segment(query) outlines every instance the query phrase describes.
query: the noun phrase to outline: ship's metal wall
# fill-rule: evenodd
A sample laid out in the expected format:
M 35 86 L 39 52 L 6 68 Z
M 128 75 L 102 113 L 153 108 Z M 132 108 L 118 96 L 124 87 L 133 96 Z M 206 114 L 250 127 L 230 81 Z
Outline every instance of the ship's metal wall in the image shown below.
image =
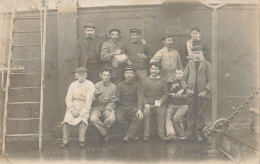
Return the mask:
M 46 61 L 45 66 L 45 78 L 43 122 L 43 134 L 49 134 L 53 132 L 52 130 L 56 123 L 56 118 L 58 107 L 58 72 L 57 65 L 58 49 L 57 42 L 58 44 L 57 35 L 57 13 L 54 11 L 48 12 L 47 19 Z M 9 121 L 7 125 L 8 127 L 7 133 L 11 134 L 16 133 L 38 133 L 38 121 Z M 39 104 L 33 106 L 19 105 L 8 105 L 8 117 L 35 117 L 39 116 Z M 18 90 L 10 91 L 10 96 L 9 101 L 39 101 L 40 89 L 33 89 L 31 90 Z M 23 76 L 17 75 L 11 77 L 11 87 L 40 86 L 40 76 L 31 75 Z M 14 45 L 40 44 L 40 33 L 25 34 L 23 33 L 15 33 L 13 36 L 14 41 Z M 16 20 L 14 24 L 14 31 L 23 31 L 40 30 L 40 23 L 39 19 L 29 19 L 25 20 Z M 28 47 L 24 48 L 13 48 L 13 58 L 35 58 L 40 57 L 40 47 Z M 13 64 L 18 65 L 23 65 L 25 69 L 24 72 L 35 72 L 40 71 L 41 66 L 39 60 L 37 61 L 13 61 Z M 0 103 L 0 121 L 0 134 L 2 135 L 2 119 L 4 107 L 4 94 L 6 93 L 1 90 L 0 94 L 1 98 Z M 25 12 L 21 13 L 16 13 L 16 17 L 29 16 L 39 16 L 39 12 Z M 6 49 L 8 50 L 9 42 L 9 33 L 6 35 L 8 36 L 6 45 Z M 8 51 L 6 52 L 6 59 L 8 55 Z M 7 27 L 10 28 L 10 23 Z
M 259 83 L 259 14 L 257 9 L 244 7 L 227 7 L 220 10 L 218 14 L 218 102 L 218 117 L 222 116 L 226 116 L 232 112 L 231 106 L 237 107 L 246 98 L 241 96 L 247 96 L 256 88 Z M 202 32 L 202 39 L 207 42 L 211 49 L 211 11 L 205 8 L 198 8 L 179 10 L 166 9 L 161 6 L 147 6 L 143 7 L 115 7 L 93 8 L 78 9 L 78 20 L 77 34 L 78 38 L 84 35 L 83 25 L 88 22 L 92 22 L 96 24 L 96 33 L 105 35 L 110 28 L 117 27 L 122 30 L 122 40 L 125 44 L 129 39 L 129 29 L 133 27 L 137 27 L 141 28 L 143 37 L 151 47 L 152 52 L 155 52 L 163 46 L 161 38 L 166 31 L 175 35 L 175 47 L 182 55 L 184 52 L 184 47 L 185 43 L 189 38 L 190 29 L 194 26 L 200 27 Z M 46 90 L 45 88 L 44 134 L 50 134 L 56 123 L 63 120 L 58 120 L 58 84 L 63 83 L 58 81 L 58 62 L 57 15 L 56 11 L 48 14 L 47 29 L 46 69 Z M 10 128 L 12 132 L 19 132 L 24 130 L 35 131 L 35 124 L 21 124 L 12 124 Z M 248 118 L 248 114 L 245 110 L 235 121 L 247 122 Z M 2 118 L 4 94 L 1 90 L 0 95 L 1 99 L 0 104 L 0 115 Z M 21 26 L 28 27 L 35 26 L 29 23 L 25 23 Z M 0 128 L 0 135 L 2 132 L 2 119 L 1 117 Z M 20 115 L 24 114 L 16 110 L 16 114 Z M 210 117 L 210 110 L 209 108 L 208 115 Z M 100 35 L 105 42 L 103 35 Z M 73 58 L 73 53 L 70 57 Z M 65 96 L 59 99 L 64 99 Z

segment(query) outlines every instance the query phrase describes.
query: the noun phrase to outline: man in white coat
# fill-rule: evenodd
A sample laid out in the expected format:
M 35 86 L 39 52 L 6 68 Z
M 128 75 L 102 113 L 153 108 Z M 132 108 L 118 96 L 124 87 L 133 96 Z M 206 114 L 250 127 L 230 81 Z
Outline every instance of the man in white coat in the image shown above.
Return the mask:
M 82 67 L 75 69 L 75 78 L 78 80 L 71 84 L 68 90 L 66 98 L 66 106 L 67 106 L 65 115 L 62 126 L 63 141 L 61 145 L 61 149 L 67 146 L 69 141 L 70 134 L 70 130 L 71 126 L 74 126 L 79 124 L 79 137 L 80 147 L 84 147 L 85 143 L 85 136 L 88 125 L 88 121 L 91 108 L 92 102 L 94 96 L 95 88 L 94 84 L 90 81 L 86 79 L 87 77 L 87 68 Z

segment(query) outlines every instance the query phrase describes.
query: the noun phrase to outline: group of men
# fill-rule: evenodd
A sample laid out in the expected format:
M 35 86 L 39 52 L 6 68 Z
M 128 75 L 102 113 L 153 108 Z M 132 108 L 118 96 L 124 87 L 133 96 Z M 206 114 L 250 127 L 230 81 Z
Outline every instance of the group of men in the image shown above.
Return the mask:
M 125 131 L 123 141 L 127 143 L 139 139 L 143 123 L 143 141 L 149 141 L 151 120 L 151 114 L 156 112 L 157 118 L 157 131 L 159 139 L 164 141 L 182 139 L 191 139 L 196 137 L 197 141 L 201 142 L 205 139 L 202 133 L 205 123 L 204 115 L 205 111 L 205 97 L 209 96 L 211 89 L 211 64 L 204 58 L 209 58 L 204 51 L 205 46 L 200 37 L 200 29 L 197 27 L 192 28 L 191 33 L 192 40 L 187 41 L 186 47 L 187 53 L 185 58 L 181 57 L 177 50 L 173 49 L 173 35 L 168 34 L 163 36 L 164 47 L 154 54 L 151 54 L 145 40 L 141 38 L 141 30 L 136 28 L 130 30 L 130 35 L 131 41 L 125 45 L 122 45 L 119 38 L 121 33 L 120 29 L 113 29 L 109 30 L 110 40 L 103 44 L 99 53 L 99 40 L 95 35 L 95 25 L 89 23 L 84 26 L 86 36 L 77 41 L 77 52 L 80 57 L 80 68 L 75 70 L 75 76 L 77 80 L 70 85 L 66 98 L 66 103 L 67 107 L 62 128 L 63 137 L 62 148 L 68 145 L 70 133 L 70 127 L 79 124 L 79 137 L 80 147 L 84 147 L 85 143 L 85 135 L 88 125 L 89 120 L 93 123 L 103 137 L 106 143 L 108 140 L 108 130 L 115 122 L 121 125 Z M 183 63 L 187 64 L 184 70 Z M 101 64 L 103 69 L 98 69 Z

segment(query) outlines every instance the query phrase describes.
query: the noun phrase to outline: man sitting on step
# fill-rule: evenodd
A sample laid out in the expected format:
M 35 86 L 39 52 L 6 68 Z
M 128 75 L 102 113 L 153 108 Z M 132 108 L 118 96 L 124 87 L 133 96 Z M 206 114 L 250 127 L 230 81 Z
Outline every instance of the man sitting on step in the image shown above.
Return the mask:
M 79 124 L 79 137 L 80 147 L 84 147 L 85 143 L 85 136 L 88 125 L 88 121 L 89 115 L 91 109 L 92 101 L 94 96 L 95 88 L 94 84 L 90 81 L 86 79 L 87 77 L 87 68 L 81 67 L 75 70 L 75 78 L 78 80 L 71 84 L 68 90 L 66 98 L 66 107 L 67 105 L 65 116 L 62 125 L 62 130 L 63 140 L 61 145 L 61 149 L 67 146 L 69 141 L 70 134 L 70 130 L 71 126 L 74 126 Z
M 115 110 L 116 105 L 113 101 L 115 100 L 115 97 L 116 85 L 111 82 L 112 69 L 107 68 L 103 68 L 100 72 L 100 77 L 102 80 L 95 84 L 96 89 L 95 94 L 96 98 L 94 102 L 93 103 L 93 108 L 90 115 L 90 120 L 95 126 L 101 134 L 103 137 L 105 142 L 109 141 L 108 140 L 108 136 L 107 131 L 115 121 L 115 113 L 114 108 Z M 102 122 L 100 118 L 103 116 L 104 117 L 104 121 Z

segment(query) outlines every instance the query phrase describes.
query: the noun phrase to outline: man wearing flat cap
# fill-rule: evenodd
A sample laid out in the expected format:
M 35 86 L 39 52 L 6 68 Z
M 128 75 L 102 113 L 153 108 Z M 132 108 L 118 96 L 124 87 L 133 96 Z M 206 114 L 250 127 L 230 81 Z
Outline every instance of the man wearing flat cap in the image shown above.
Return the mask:
M 89 114 L 91 109 L 92 101 L 94 96 L 95 88 L 94 84 L 90 81 L 86 79 L 87 77 L 87 68 L 83 67 L 82 67 L 75 69 L 75 77 L 77 80 L 72 83 L 69 87 L 66 97 L 66 107 L 67 105 L 66 111 L 62 125 L 62 132 L 63 138 L 61 146 L 61 148 L 65 147 L 68 145 L 70 134 L 70 130 L 71 126 L 79 125 L 79 137 L 80 147 L 84 147 L 85 143 L 85 136 L 88 125 Z
M 181 66 L 182 68 L 182 62 L 178 51 L 173 48 L 173 35 L 171 34 L 167 34 L 163 36 L 163 39 L 164 47 L 156 52 L 154 56 L 150 61 L 150 63 L 157 62 L 158 62 L 161 64 L 162 70 L 161 68 L 161 73 L 160 75 L 162 79 L 169 83 L 175 80 L 175 78 L 174 71 L 177 66 Z
M 120 36 L 121 32 L 120 29 L 113 28 L 115 29 L 109 29 L 110 40 L 104 43 L 101 50 L 100 57 L 103 62 L 105 62 L 105 66 L 108 67 L 112 68 L 112 72 L 111 79 L 114 83 L 118 84 L 121 80 L 122 82 L 122 72 L 123 66 L 126 61 L 126 59 L 119 62 L 117 59 L 121 57 L 121 58 L 125 56 L 126 58 L 126 56 L 123 52 L 121 47 Z
M 130 29 L 130 35 L 131 41 L 126 45 L 125 45 L 123 49 L 125 53 L 126 53 L 128 57 L 130 62 L 128 62 L 136 68 L 136 74 L 138 81 L 142 83 L 143 81 L 147 76 L 147 69 L 149 61 L 151 57 L 148 46 L 142 38 L 141 40 L 141 30 L 137 28 L 132 28 L 134 29 Z
M 84 25 L 85 32 L 85 36 L 79 39 L 76 44 L 76 56 L 79 56 L 80 58 L 79 64 L 81 67 L 85 67 L 88 68 L 88 79 L 94 83 L 98 82 L 99 78 L 99 70 L 100 60 L 99 53 L 101 45 L 99 40 L 96 36 L 95 38 L 95 25 L 91 23 L 86 23 L 88 24 Z
M 123 129 L 127 130 L 126 131 L 125 137 L 123 139 L 124 142 L 128 142 L 132 139 L 137 139 L 137 134 L 139 129 L 141 125 L 141 121 L 143 117 L 143 112 L 142 114 L 144 100 L 143 99 L 143 93 L 139 83 L 135 79 L 135 68 L 131 66 L 128 66 L 124 68 L 123 75 L 124 73 L 125 80 L 120 82 L 117 87 L 115 95 L 117 99 L 117 107 L 115 111 L 115 116 L 116 122 L 122 125 Z

